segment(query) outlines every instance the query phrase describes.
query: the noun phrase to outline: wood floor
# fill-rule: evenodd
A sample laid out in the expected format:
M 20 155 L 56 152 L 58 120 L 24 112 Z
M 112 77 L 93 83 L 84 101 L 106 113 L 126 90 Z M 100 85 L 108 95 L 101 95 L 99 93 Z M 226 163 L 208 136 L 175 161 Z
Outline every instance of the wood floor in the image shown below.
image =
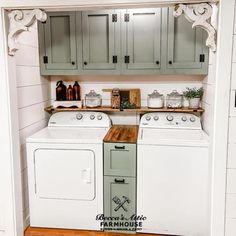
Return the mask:
M 102 232 L 94 231 L 89 231 L 73 230 L 55 229 L 37 228 L 28 227 L 25 231 L 25 236 L 128 236 L 129 234 L 115 233 Z M 131 236 L 160 236 L 162 235 L 152 234 L 130 234 Z

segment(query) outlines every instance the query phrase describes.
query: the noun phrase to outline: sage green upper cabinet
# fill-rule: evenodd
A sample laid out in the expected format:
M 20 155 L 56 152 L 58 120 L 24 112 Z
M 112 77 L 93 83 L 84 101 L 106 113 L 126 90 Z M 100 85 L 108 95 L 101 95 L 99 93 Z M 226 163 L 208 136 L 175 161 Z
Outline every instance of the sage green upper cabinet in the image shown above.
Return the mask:
M 114 10 L 109 11 L 90 11 L 82 13 L 82 20 L 83 48 L 83 70 L 91 72 L 94 70 L 116 70 L 119 65 L 118 63 L 120 50 L 119 43 L 120 42 L 119 37 L 120 20 L 119 14 Z
M 199 28 L 192 29 L 192 24 L 186 20 L 184 16 L 176 18 L 173 15 L 173 8 L 150 8 L 146 9 L 110 10 L 75 12 L 47 12 L 48 18 L 45 23 L 39 23 L 39 39 L 41 75 L 108 75 L 121 74 L 146 75 L 150 74 L 154 75 L 161 74 L 192 74 L 205 75 L 208 71 L 208 49 L 205 45 L 206 37 L 205 31 Z
M 66 74 L 70 71 L 74 71 L 78 69 L 77 54 L 76 26 L 76 16 L 74 12 L 56 12 L 52 13 L 47 13 L 48 17 L 46 23 L 39 23 L 39 32 L 41 36 L 39 39 L 40 43 L 40 54 L 41 70 L 42 74 Z
M 208 53 L 206 47 L 204 45 L 205 39 L 205 35 L 202 29 L 198 28 L 192 28 L 192 24 L 182 15 L 177 18 L 173 16 L 173 8 L 169 8 L 167 9 L 163 9 L 163 13 L 164 17 L 166 17 L 163 21 L 163 47 L 165 48 L 165 52 L 163 53 L 164 65 L 165 73 L 176 74 L 206 74 L 208 65 Z
M 155 9 L 144 9 L 126 10 L 122 15 L 121 24 L 122 28 L 122 43 L 123 53 L 124 59 L 122 69 L 124 73 L 140 74 L 159 73 L 160 69 L 161 59 L 161 11 L 160 7 Z

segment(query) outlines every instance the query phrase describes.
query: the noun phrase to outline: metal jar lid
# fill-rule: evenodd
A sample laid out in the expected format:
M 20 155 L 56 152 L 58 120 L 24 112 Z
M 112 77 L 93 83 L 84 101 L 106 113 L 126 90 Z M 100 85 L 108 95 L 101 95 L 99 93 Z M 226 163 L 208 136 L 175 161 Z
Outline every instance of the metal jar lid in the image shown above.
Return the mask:
M 86 93 L 86 97 L 99 98 L 101 97 L 101 95 L 96 93 L 94 90 L 90 90 L 90 91 L 87 95 Z
M 173 98 L 180 98 L 183 96 L 181 94 L 176 91 L 178 90 L 173 90 L 169 95 L 168 93 L 168 97 Z
M 163 94 L 161 94 L 156 90 L 154 90 L 153 93 L 149 94 L 148 93 L 149 98 L 158 98 L 163 97 Z

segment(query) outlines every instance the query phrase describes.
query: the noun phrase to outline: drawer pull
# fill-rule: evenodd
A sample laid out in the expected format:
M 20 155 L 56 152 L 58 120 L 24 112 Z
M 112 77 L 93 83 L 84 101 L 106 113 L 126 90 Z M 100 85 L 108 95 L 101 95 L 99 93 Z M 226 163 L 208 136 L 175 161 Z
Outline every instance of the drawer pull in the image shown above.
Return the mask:
M 124 151 L 125 147 L 126 146 L 115 146 L 115 149 L 123 149 Z
M 115 183 L 125 183 L 125 179 L 118 179 L 116 178 L 114 179 Z

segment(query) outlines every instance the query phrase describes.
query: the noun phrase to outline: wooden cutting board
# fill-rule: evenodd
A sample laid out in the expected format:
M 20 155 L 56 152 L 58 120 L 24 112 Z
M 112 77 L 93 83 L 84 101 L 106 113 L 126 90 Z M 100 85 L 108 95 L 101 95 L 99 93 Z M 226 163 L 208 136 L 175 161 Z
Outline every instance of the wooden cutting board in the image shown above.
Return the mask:
M 141 106 L 141 96 L 140 89 L 120 89 L 121 92 L 125 92 L 129 93 L 129 101 L 130 103 L 134 103 L 136 106 L 136 108 L 140 108 Z M 111 93 L 113 89 L 104 89 L 101 91 L 105 92 L 109 92 Z

